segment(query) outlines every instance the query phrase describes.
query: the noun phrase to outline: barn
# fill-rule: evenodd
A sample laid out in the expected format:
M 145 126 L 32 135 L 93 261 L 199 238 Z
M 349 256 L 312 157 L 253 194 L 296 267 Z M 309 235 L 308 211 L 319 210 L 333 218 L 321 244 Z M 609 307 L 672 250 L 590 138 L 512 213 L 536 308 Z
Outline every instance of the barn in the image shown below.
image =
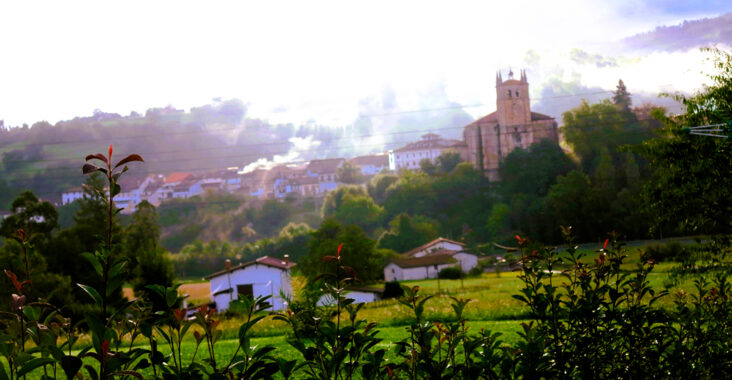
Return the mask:
M 239 295 L 250 295 L 254 297 L 271 296 L 269 300 L 273 310 L 283 310 L 287 308 L 286 298 L 292 297 L 292 290 L 290 280 L 290 269 L 295 266 L 295 262 L 290 262 L 289 258 L 281 259 L 266 256 L 234 266 L 227 259 L 227 265 L 223 270 L 204 277 L 210 282 L 211 300 L 219 312 L 227 310 L 231 301 L 238 299 Z

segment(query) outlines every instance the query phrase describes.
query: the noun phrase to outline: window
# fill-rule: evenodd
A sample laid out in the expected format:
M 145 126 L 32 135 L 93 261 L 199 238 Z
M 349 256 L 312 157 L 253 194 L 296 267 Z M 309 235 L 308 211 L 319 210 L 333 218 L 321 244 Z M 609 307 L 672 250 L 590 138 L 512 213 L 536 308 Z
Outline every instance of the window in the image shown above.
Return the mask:
M 508 97 L 511 98 L 512 96 L 511 90 L 509 88 L 508 93 Z
M 395 273 L 395 269 L 393 267 L 392 270 L 391 270 L 393 274 Z
M 519 96 L 519 92 L 517 89 L 515 92 L 516 97 L 518 98 Z
M 237 285 L 237 293 L 239 297 L 245 296 L 249 296 L 254 297 L 253 288 L 253 284 L 239 284 L 241 285 Z

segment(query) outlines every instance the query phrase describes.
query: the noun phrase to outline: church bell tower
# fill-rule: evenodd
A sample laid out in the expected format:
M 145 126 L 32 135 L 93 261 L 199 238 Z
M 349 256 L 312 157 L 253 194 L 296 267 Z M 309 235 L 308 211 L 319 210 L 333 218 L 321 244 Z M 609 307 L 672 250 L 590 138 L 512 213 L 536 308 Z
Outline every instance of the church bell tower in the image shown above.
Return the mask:
M 503 82 L 500 70 L 497 74 L 496 78 L 497 106 L 498 122 L 500 127 L 515 127 L 527 125 L 531 123 L 530 99 L 529 98 L 528 83 L 525 70 L 521 70 L 520 79 L 515 79 L 513 71 L 509 69 L 508 79 Z

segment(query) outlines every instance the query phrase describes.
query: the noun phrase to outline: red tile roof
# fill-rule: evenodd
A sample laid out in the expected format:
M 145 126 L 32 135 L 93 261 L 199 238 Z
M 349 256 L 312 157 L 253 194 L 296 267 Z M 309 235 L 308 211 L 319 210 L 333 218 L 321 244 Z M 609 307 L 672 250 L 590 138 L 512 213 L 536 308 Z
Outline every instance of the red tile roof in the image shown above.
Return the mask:
M 403 254 L 405 256 L 411 256 L 415 254 L 441 242 L 446 242 L 459 245 L 464 248 L 465 244 L 460 242 L 440 237 L 439 238 L 408 251 Z
M 435 266 L 439 265 L 455 263 L 458 261 L 450 255 L 443 254 L 439 255 L 431 255 L 420 257 L 412 258 L 396 259 L 391 262 L 401 268 L 408 268 L 423 267 L 435 265 Z
M 263 256 L 254 260 L 237 265 L 230 268 L 219 271 L 204 277 L 204 279 L 209 279 L 247 267 L 253 265 L 263 265 L 277 268 L 283 270 L 288 270 L 296 265 L 294 262 L 288 261 L 267 256 Z
M 165 183 L 178 182 L 182 181 L 186 179 L 191 176 L 191 173 L 183 172 L 174 172 L 165 177 L 164 181 Z

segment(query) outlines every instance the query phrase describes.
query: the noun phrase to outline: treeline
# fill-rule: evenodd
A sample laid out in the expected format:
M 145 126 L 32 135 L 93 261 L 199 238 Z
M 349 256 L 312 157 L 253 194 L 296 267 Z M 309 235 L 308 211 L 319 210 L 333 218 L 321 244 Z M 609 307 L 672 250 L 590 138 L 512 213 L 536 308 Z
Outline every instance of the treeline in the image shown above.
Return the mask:
M 76 202 L 72 223 L 66 228 L 60 228 L 58 211 L 49 202 L 40 200 L 31 191 L 25 191 L 13 201 L 11 207 L 12 214 L 1 221 L 0 228 L 0 268 L 14 273 L 20 278 L 33 278 L 32 283 L 26 284 L 24 292 L 28 299 L 42 299 L 63 307 L 63 312 L 76 318 L 92 308 L 92 301 L 84 291 L 74 284 L 81 283 L 97 286 L 101 285 L 95 273 L 89 270 L 89 264 L 85 256 L 99 250 L 106 233 L 108 217 L 106 210 L 105 184 L 101 176 L 91 176 L 85 186 L 86 197 Z M 112 230 L 114 234 L 114 257 L 125 258 L 126 276 L 123 281 L 132 284 L 137 296 L 147 292 L 145 286 L 154 283 L 170 286 L 174 280 L 173 267 L 164 250 L 159 244 L 160 232 L 155 208 L 147 202 L 142 202 L 134 214 L 124 219 L 113 219 Z M 0 296 L 9 298 L 14 288 L 10 277 L 2 276 L 0 282 Z M 125 302 L 120 290 L 108 295 L 111 304 L 120 305 Z M 3 304 L 5 310 L 9 305 Z

